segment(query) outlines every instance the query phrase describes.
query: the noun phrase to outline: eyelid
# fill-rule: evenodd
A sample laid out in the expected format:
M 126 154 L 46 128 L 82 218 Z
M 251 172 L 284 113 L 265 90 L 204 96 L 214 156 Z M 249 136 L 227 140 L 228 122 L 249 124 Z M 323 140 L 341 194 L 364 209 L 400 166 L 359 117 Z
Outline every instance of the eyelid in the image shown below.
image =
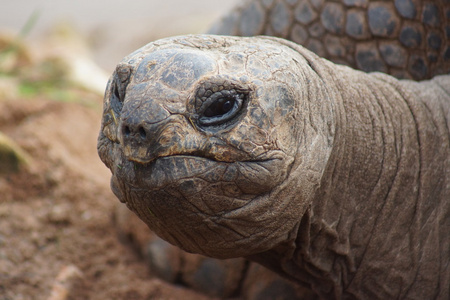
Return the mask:
M 205 112 L 207 108 L 220 99 L 230 97 L 235 98 L 235 96 L 239 94 L 234 90 L 221 90 L 223 91 L 216 92 L 209 97 L 204 101 L 203 101 L 201 105 L 198 109 L 198 114 L 201 115 Z
M 214 94 L 220 92 L 227 91 L 231 91 L 235 92 L 239 94 L 243 93 L 246 94 L 250 94 L 251 88 L 247 83 L 220 75 L 216 75 L 204 79 L 197 84 L 197 87 L 194 93 L 194 98 L 192 103 L 193 107 L 196 113 L 200 112 L 204 102 L 208 99 Z
M 247 103 L 253 91 L 253 86 L 244 81 L 237 80 L 220 75 L 206 78 L 198 83 L 192 98 L 188 105 L 188 111 L 190 111 L 195 120 L 195 124 L 200 128 L 211 130 L 221 130 L 227 128 L 240 120 L 243 115 L 245 115 Z M 209 117 L 204 116 L 205 111 L 219 99 L 229 97 L 233 98 L 233 107 L 226 113 Z
M 235 97 L 236 102 L 235 100 L 234 106 L 231 110 L 226 113 L 222 115 L 210 117 L 203 116 L 199 117 L 198 121 L 199 121 L 200 125 L 207 126 L 220 125 L 227 122 L 231 120 L 237 115 L 238 115 L 241 110 L 243 106 L 244 101 L 243 97 Z

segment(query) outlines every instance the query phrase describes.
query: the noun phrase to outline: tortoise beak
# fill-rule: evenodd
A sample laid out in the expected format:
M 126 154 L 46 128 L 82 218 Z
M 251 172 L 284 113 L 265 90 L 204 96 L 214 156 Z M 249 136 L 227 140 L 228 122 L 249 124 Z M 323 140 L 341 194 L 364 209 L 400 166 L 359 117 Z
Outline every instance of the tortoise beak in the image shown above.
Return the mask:
M 135 118 L 121 119 L 119 126 L 119 140 L 126 159 L 142 164 L 147 164 L 158 158 L 177 155 L 196 156 L 222 162 L 231 162 L 251 160 L 251 158 L 248 154 L 236 148 L 231 146 L 216 138 L 203 136 L 188 119 L 183 115 L 179 114 L 175 114 L 157 123 L 146 123 Z
M 186 137 L 181 135 L 189 135 L 186 131 L 186 125 L 181 116 L 168 118 L 156 123 L 150 123 L 147 121 L 133 116 L 121 120 L 119 124 L 119 139 L 124 154 L 127 159 L 142 164 L 148 163 L 159 157 L 172 155 L 177 151 L 183 151 L 183 141 Z

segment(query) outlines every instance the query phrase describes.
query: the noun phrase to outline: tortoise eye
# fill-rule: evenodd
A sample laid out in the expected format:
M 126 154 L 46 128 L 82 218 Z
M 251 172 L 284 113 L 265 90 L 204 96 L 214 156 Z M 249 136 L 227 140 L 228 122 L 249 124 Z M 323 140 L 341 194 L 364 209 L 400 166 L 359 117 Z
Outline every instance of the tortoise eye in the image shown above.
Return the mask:
M 226 91 L 217 92 L 212 95 L 204 102 L 200 111 L 200 116 L 199 121 L 200 125 L 207 126 L 220 125 L 232 120 L 236 116 L 238 115 L 242 107 L 243 102 L 244 98 L 244 94 L 240 94 L 235 91 L 228 91 L 224 90 Z
M 234 105 L 236 104 L 236 100 L 233 98 L 220 98 L 217 100 L 208 107 L 203 114 L 204 116 L 209 118 L 212 117 L 224 115 L 233 109 Z
M 116 98 L 120 101 L 121 99 L 118 88 L 117 84 L 114 84 L 113 92 L 115 97 L 118 97 Z
M 110 99 L 110 103 L 111 107 L 116 113 L 120 113 L 123 107 L 123 97 L 120 92 L 119 87 L 117 84 L 118 83 L 113 83 L 112 90 L 112 94 Z

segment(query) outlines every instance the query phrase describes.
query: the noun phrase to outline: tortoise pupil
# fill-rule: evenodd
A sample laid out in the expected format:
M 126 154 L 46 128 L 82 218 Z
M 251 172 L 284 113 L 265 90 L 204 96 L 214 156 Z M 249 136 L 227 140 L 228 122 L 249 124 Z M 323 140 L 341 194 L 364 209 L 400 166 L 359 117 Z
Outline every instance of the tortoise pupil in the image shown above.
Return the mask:
M 229 111 L 230 111 L 233 106 L 233 104 L 231 100 L 228 100 L 224 102 L 222 106 L 222 110 L 224 114 L 225 113 Z
M 118 87 L 116 84 L 114 87 L 114 94 L 120 101 L 120 96 L 119 92 Z
M 207 117 L 221 116 L 229 112 L 233 107 L 235 103 L 235 100 L 231 98 L 223 98 L 219 99 L 213 103 L 205 110 L 204 115 Z

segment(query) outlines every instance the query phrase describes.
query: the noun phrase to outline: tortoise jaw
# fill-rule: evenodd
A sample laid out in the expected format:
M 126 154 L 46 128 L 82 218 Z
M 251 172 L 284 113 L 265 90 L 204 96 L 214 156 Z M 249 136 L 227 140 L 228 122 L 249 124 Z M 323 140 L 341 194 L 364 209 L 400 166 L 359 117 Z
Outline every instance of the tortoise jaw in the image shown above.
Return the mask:
M 143 146 L 137 147 L 133 147 L 130 145 L 122 145 L 121 148 L 126 159 L 144 165 L 152 162 L 159 158 L 175 156 L 186 156 L 204 158 L 209 159 L 213 161 L 229 163 L 247 161 L 251 161 L 255 159 L 245 152 L 229 145 L 225 145 L 218 143 L 207 143 L 200 146 L 187 148 L 176 144 L 171 147 L 165 147 L 158 144 L 153 150 Z
M 156 159 L 157 158 L 149 159 L 142 159 L 138 157 L 127 157 L 128 160 L 132 162 L 139 163 L 137 164 L 145 165 L 150 163 Z
M 127 145 L 122 147 L 124 156 L 127 160 L 135 162 L 141 164 L 146 164 L 156 159 L 155 155 L 154 157 L 148 155 L 148 150 L 144 147 L 137 147 L 133 149 L 130 145 Z
M 174 153 L 169 153 L 166 155 L 148 156 L 144 156 L 136 155 L 136 153 L 124 152 L 125 158 L 129 161 L 137 163 L 141 165 L 146 165 L 160 158 L 175 157 L 175 156 L 184 157 L 197 157 L 203 159 L 208 159 L 212 161 L 220 162 L 225 163 L 230 163 L 250 161 L 254 160 L 248 155 L 241 151 L 238 150 L 234 151 L 227 151 L 210 153 L 206 153 L 202 151 L 198 151 Z

